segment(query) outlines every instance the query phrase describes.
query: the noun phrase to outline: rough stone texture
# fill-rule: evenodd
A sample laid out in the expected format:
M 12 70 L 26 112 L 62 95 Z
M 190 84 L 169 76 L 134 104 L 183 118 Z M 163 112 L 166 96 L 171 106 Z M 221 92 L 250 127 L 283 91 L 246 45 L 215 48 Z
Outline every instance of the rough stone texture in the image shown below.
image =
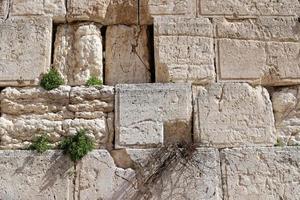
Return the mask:
M 5 19 L 7 19 L 9 4 L 9 0 L 0 0 L 0 22 Z
M 0 24 L 0 70 L 1 74 L 0 79 L 0 86 L 15 85 L 21 86 L 22 85 L 33 85 L 38 83 L 38 80 L 41 74 L 47 71 L 50 66 L 51 50 L 51 41 L 52 23 L 50 18 L 46 17 L 11 17 Z
M 187 84 L 139 84 L 135 85 L 116 85 L 116 114 L 115 129 L 116 133 L 115 137 L 116 141 L 115 145 L 118 147 L 123 146 L 146 146 L 159 144 L 163 143 L 185 141 L 190 141 L 191 134 L 191 117 L 192 113 L 191 96 L 191 85 Z
M 193 89 L 194 103 L 194 141 L 204 145 L 222 147 L 228 147 L 244 145 L 273 145 L 275 142 L 274 120 L 272 106 L 267 90 L 259 86 L 254 88 L 247 84 L 243 83 L 229 83 L 225 84 L 214 84 L 206 87 L 196 87 Z
M 155 49 L 156 82 L 191 82 L 195 84 L 204 84 L 213 82 L 215 78 L 214 57 L 213 32 L 212 25 L 208 19 L 202 18 L 188 18 L 160 17 L 156 17 L 154 23 L 154 27 L 155 31 L 154 35 Z
M 170 0 L 166 1 L 158 0 L 149 0 L 148 5 L 150 15 L 155 17 L 156 16 L 172 15 L 177 16 L 195 16 L 196 14 L 196 4 L 197 4 L 196 0 Z
M 54 57 L 54 66 L 62 75 L 66 83 L 70 85 L 81 85 L 85 84 L 88 79 L 92 76 L 102 79 L 103 67 L 102 42 L 102 38 L 100 30 L 100 25 L 92 23 L 81 23 L 77 24 L 67 25 L 62 25 L 58 26 L 56 36 L 55 42 Z
M 40 88 L 7 88 L 2 91 L 1 96 L 1 109 L 2 115 L 0 119 L 0 148 L 4 149 L 11 148 L 25 148 L 39 135 L 44 134 L 48 135 L 51 143 L 54 147 L 64 136 L 73 134 L 80 129 L 86 129 L 90 137 L 94 139 L 97 147 L 101 147 L 105 146 L 110 142 L 110 138 L 114 133 L 113 123 L 114 101 L 114 88 L 106 86 L 98 88 L 92 87 L 79 87 L 61 86 L 60 88 L 50 91 L 46 91 Z
M 38 15 L 49 16 L 53 18 L 54 22 L 65 22 L 66 16 L 66 9 L 65 0 L 13 0 L 12 3 L 12 8 L 11 15 L 14 16 L 23 16 Z
M 283 144 L 292 145 L 300 145 L 300 122 L 299 113 L 300 109 L 299 100 L 300 98 L 299 87 L 286 87 L 275 90 L 272 94 L 272 99 L 277 135 L 279 139 Z
M 67 6 L 68 4 L 67 13 L 67 18 L 68 22 L 77 21 L 89 21 L 100 22 L 100 23 L 104 22 L 107 11 L 108 5 L 109 7 L 110 0 L 66 0 L 68 1 Z
M 221 151 L 221 163 L 224 182 L 224 199 L 229 200 L 235 200 L 242 199 L 249 200 L 255 199 L 259 200 L 272 199 L 282 199 L 295 200 L 299 199 L 300 185 L 299 177 L 300 171 L 299 167 L 300 163 L 300 148 L 244 148 L 242 149 L 226 149 Z
M 73 176 L 69 174 L 73 167 L 73 163 L 67 158 L 63 156 L 61 152 L 49 151 L 40 155 L 27 151 L 0 151 L 0 168 L 1 172 L 0 177 L 0 199 L 20 199 L 24 200 L 41 199 L 47 199 L 51 200 L 62 199 L 72 199 L 73 186 L 72 181 Z
M 242 40 L 220 39 L 218 43 L 219 49 L 219 61 L 218 65 L 219 71 L 219 79 L 222 81 L 233 81 L 242 80 L 256 84 L 271 85 L 282 85 L 299 83 L 300 71 L 299 72 L 300 60 L 299 54 L 300 48 L 300 44 L 295 42 L 272 42 L 250 41 Z
M 146 83 L 151 82 L 151 73 L 152 69 L 150 69 L 150 52 L 149 48 L 147 30 L 147 26 L 129 26 L 120 25 L 116 26 L 109 26 L 106 31 L 105 72 L 105 84 L 110 85 L 114 85 L 120 83 Z
M 230 0 L 223 1 L 215 0 L 198 0 L 199 12 L 198 14 L 203 15 L 218 15 L 243 16 L 277 16 L 275 15 L 284 16 L 290 16 L 299 15 L 300 11 L 300 5 L 299 1 L 295 0 L 282 0 L 278 1 L 260 0 L 238 0 L 240 1 Z

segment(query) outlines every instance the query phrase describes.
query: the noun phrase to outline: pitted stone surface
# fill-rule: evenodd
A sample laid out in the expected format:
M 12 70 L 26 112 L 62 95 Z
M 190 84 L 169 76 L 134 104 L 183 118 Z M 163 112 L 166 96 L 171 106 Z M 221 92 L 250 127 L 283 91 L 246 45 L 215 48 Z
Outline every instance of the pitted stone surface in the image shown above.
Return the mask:
M 213 28 L 211 22 L 205 18 L 198 18 L 192 19 L 183 17 L 179 18 L 169 17 L 157 17 L 154 21 L 155 32 L 154 36 L 156 73 L 156 82 L 190 82 L 196 84 L 206 84 L 214 81 L 215 77 L 214 56 L 213 33 Z
M 0 70 L 1 74 L 0 79 L 0 86 L 14 85 L 18 86 L 27 85 L 36 85 L 41 74 L 45 73 L 50 66 L 51 50 L 51 41 L 52 23 L 50 18 L 46 17 L 12 17 L 0 23 Z
M 148 7 L 149 5 L 149 11 L 152 16 L 159 15 L 181 15 L 190 14 L 189 11 L 191 4 L 189 4 L 193 1 L 185 0 L 170 0 L 166 1 L 156 0 L 149 0 Z
M 295 148 L 292 147 L 288 148 L 252 148 L 230 149 L 221 150 L 221 163 L 224 182 L 224 199 L 228 200 L 251 199 L 263 200 L 268 199 L 284 199 L 295 200 L 299 199 L 300 185 L 299 177 L 300 171 L 299 167 L 300 163 L 300 153 L 299 155 L 300 148 Z
M 148 42 L 147 26 L 129 26 L 120 25 L 116 26 L 109 26 L 107 29 L 106 34 L 105 69 L 105 84 L 110 85 L 114 85 L 120 83 L 146 83 L 151 82 L 150 56 L 149 41 Z
M 24 200 L 47 199 L 51 200 L 62 199 L 72 199 L 73 186 L 72 182 L 73 176 L 69 173 L 73 167 L 73 163 L 68 158 L 63 156 L 61 152 L 57 151 L 48 151 L 40 155 L 29 151 L 0 151 L 0 172 L 1 170 L 0 179 L 0 199 L 20 199 Z
M 100 25 L 93 23 L 81 23 L 77 24 L 63 25 L 58 26 L 55 42 L 54 57 L 54 66 L 62 75 L 64 79 L 66 84 L 73 85 L 84 85 L 89 78 L 93 76 L 103 79 L 102 75 L 103 71 L 102 38 L 100 30 Z
M 204 145 L 222 147 L 227 147 L 245 145 L 273 145 L 275 142 L 275 137 L 274 120 L 272 106 L 269 95 L 267 90 L 259 86 L 253 87 L 244 83 L 228 83 L 226 84 L 215 84 L 205 87 L 200 86 L 193 88 L 194 104 L 194 141 Z
M 177 141 L 190 141 L 191 134 L 191 117 L 192 113 L 191 96 L 191 85 L 187 84 L 138 84 L 134 85 L 116 85 L 116 120 L 115 124 L 116 130 L 116 146 L 145 146 Z
M 0 22 L 5 19 L 7 18 L 9 6 L 9 0 L 0 0 Z

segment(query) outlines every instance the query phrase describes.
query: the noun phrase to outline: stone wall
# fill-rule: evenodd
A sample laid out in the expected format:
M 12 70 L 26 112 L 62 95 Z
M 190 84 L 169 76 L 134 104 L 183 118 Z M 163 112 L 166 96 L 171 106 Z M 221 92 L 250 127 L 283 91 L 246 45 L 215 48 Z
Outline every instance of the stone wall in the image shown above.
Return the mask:
M 296 0 L 167 0 L 0 0 L 0 199 L 66 199 L 70 200 L 89 199 L 115 200 L 120 199 L 146 199 L 159 200 L 163 199 L 248 200 L 259 199 L 298 200 L 300 196 L 300 142 L 300 95 L 299 91 L 300 77 L 300 2 Z M 79 129 L 85 129 L 89 137 L 94 141 L 96 149 L 75 164 L 58 149 L 59 142 L 65 137 L 75 134 Z M 39 86 L 42 76 L 52 68 L 58 71 L 65 83 L 56 89 L 48 91 Z M 37 137 L 47 134 L 52 149 L 42 154 L 26 150 Z M 85 86 L 91 76 L 103 80 L 104 86 Z

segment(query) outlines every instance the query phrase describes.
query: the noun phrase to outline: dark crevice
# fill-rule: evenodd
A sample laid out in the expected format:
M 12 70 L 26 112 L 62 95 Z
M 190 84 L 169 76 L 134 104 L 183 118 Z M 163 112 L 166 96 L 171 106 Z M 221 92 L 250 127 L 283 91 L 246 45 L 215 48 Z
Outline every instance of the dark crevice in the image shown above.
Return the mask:
M 140 26 L 140 0 L 137 0 L 137 25 Z
M 54 24 L 53 22 L 52 31 L 52 35 L 51 50 L 51 63 L 53 66 L 54 60 L 55 42 L 57 30 L 58 24 Z
M 106 34 L 107 26 L 103 26 L 100 28 L 102 39 L 102 47 L 103 63 L 102 80 L 104 84 L 105 82 L 105 70 L 106 64 L 105 66 L 106 62 L 105 59 L 106 55 L 105 50 L 106 52 Z
M 147 41 L 147 43 L 150 55 L 149 56 L 149 64 L 151 76 L 151 82 L 154 83 L 155 83 L 155 66 L 154 43 L 154 27 L 153 25 L 149 25 L 147 28 L 148 43 Z
M 0 95 L 2 91 L 2 90 L 6 89 L 4 88 L 6 87 L 0 87 Z M 0 117 L 2 117 L 2 113 L 1 106 L 0 107 Z M 1 99 L 0 98 L 0 100 L 1 100 Z

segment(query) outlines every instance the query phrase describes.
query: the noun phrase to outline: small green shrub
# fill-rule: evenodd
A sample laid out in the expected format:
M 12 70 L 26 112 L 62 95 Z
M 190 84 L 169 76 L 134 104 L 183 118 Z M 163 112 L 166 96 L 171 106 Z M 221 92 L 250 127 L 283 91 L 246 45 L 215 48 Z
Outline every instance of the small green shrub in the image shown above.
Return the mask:
M 104 82 L 100 79 L 94 76 L 93 76 L 89 78 L 86 83 L 86 86 L 101 86 L 103 83 Z
M 63 149 L 64 153 L 69 155 L 72 161 L 77 161 L 81 159 L 89 152 L 93 150 L 94 146 L 92 139 L 89 138 L 86 134 L 86 130 L 80 130 L 78 131 L 77 131 L 76 135 L 66 138 L 61 142 L 60 147 Z
M 273 146 L 280 147 L 284 147 L 285 146 L 284 142 L 280 139 L 278 137 L 276 144 Z
M 29 147 L 30 150 L 35 150 L 39 153 L 41 153 L 45 152 L 45 151 L 50 149 L 49 140 L 47 136 L 42 135 L 42 136 L 37 137 L 35 140 Z
M 47 90 L 51 90 L 59 87 L 59 86 L 64 84 L 64 81 L 57 70 L 52 68 L 48 73 L 43 76 L 41 81 L 40 83 L 41 87 L 42 87 Z

